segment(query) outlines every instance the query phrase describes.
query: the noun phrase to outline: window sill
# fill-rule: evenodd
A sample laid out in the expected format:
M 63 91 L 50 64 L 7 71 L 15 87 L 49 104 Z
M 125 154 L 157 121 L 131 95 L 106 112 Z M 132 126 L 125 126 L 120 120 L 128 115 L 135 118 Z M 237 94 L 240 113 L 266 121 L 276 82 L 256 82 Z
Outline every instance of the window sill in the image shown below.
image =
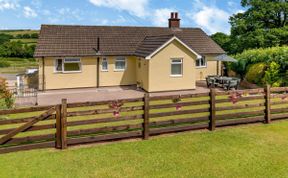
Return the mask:
M 109 70 L 101 70 L 101 72 L 109 72 Z
M 123 72 L 127 69 L 114 69 L 114 72 Z
M 196 69 L 208 68 L 206 67 L 208 66 L 198 66 L 200 67 L 196 67 Z
M 182 78 L 184 76 L 182 75 L 170 75 L 170 77 L 175 78 Z
M 66 72 L 62 71 L 64 72 L 54 72 L 54 74 L 69 74 L 78 73 L 82 73 L 82 71 L 64 71 Z

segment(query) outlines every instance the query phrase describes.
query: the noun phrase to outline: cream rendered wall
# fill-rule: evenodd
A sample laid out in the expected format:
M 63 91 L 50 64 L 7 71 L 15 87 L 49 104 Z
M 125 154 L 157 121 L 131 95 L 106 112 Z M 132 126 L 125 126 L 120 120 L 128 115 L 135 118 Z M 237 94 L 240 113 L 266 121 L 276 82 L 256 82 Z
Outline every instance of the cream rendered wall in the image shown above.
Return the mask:
M 196 66 L 196 80 L 205 80 L 208 75 L 217 75 L 217 69 L 218 71 L 219 76 L 221 73 L 221 62 L 219 62 L 219 68 L 217 68 L 217 61 L 214 60 L 215 55 L 208 55 L 206 56 L 205 56 L 207 61 L 207 65 L 206 67 L 202 67 L 198 68 Z
M 181 44 L 177 41 L 173 40 L 175 41 L 172 42 L 158 53 L 151 59 L 149 61 L 149 83 L 148 92 L 168 91 L 179 90 L 196 89 L 195 62 L 196 56 Z M 171 58 L 183 58 L 183 76 L 179 77 L 175 77 L 171 76 Z
M 124 71 L 115 71 L 115 61 L 116 57 L 112 56 L 107 57 L 106 58 L 108 61 L 108 71 L 102 71 L 102 60 L 101 58 L 100 67 L 100 85 L 101 87 L 110 86 L 129 85 L 135 85 L 136 83 L 136 64 L 137 58 L 133 56 L 130 56 L 126 57 L 126 70 Z
M 148 79 L 149 67 L 149 61 L 144 59 L 145 58 L 138 58 L 136 66 L 137 76 L 137 82 L 140 86 L 142 88 L 147 91 L 148 91 L 149 85 Z
M 98 79 L 96 78 L 97 72 L 97 58 L 95 57 L 82 57 L 81 59 L 82 67 L 82 71 L 78 73 L 56 73 L 54 70 L 55 58 L 45 58 L 45 90 L 57 89 L 74 88 L 96 87 L 97 83 L 96 80 Z

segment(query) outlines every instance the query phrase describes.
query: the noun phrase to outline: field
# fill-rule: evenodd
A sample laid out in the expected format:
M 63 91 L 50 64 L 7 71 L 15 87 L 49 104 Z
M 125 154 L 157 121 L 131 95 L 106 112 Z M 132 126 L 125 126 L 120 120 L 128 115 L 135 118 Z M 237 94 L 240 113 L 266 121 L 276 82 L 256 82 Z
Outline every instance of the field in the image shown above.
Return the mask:
M 0 30 L 0 33 L 4 33 L 9 34 L 15 36 L 19 34 L 23 35 L 24 34 L 28 34 L 39 33 L 39 30 Z
M 23 72 L 28 68 L 37 68 L 38 66 L 38 64 L 36 60 L 32 58 L 26 59 L 28 58 L 6 58 L 0 57 L 0 64 L 3 63 L 8 63 L 9 65 L 9 67 L 5 67 L 1 68 L 0 66 L 0 73 L 15 73 L 15 74 Z
M 36 45 L 37 43 L 37 39 L 12 39 L 9 41 L 21 41 L 26 44 L 29 45 Z
M 174 136 L 155 137 L 148 141 L 115 143 L 106 145 L 72 148 L 65 151 L 58 151 L 54 149 L 48 149 L 14 153 L 4 155 L 0 155 L 0 177 L 239 177 L 256 177 L 283 178 L 288 176 L 288 141 L 287 137 L 288 133 L 288 121 L 276 122 L 270 125 L 254 125 L 223 129 L 213 132 L 203 131 L 178 134 Z

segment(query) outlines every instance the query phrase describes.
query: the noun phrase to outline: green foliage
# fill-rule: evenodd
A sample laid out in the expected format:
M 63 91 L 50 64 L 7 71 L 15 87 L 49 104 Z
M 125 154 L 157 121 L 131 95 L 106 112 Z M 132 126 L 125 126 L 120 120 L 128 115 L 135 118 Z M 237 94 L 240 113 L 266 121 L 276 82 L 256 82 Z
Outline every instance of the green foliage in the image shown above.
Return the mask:
M 6 61 L 0 60 L 0 68 L 10 67 L 10 63 Z
M 231 36 L 220 35 L 216 33 L 212 37 L 222 48 L 230 54 L 234 54 L 241 53 L 246 50 L 250 49 L 271 47 L 288 45 L 288 0 L 242 0 L 241 3 L 242 6 L 248 10 L 242 13 L 237 13 L 230 17 L 231 31 Z
M 9 42 L 10 40 L 11 38 L 12 40 L 13 36 L 8 34 L 0 34 L 0 45 L 6 42 Z
M 22 43 L 24 42 L 18 41 L 10 41 L 12 42 L 7 42 L 0 46 L 0 56 L 3 57 L 18 57 L 29 58 L 33 57 L 33 56 L 35 49 L 35 45 L 29 45 Z
M 245 76 L 245 79 L 249 82 L 261 85 L 263 84 L 263 80 L 262 79 L 265 73 L 265 71 L 267 67 L 268 66 L 264 63 L 263 62 L 259 63 L 253 64 L 248 67 L 248 70 Z
M 212 39 L 226 51 L 229 51 L 230 49 L 230 36 L 220 32 L 218 32 L 212 35 L 211 36 Z
M 288 74 L 286 74 L 288 70 L 288 49 L 287 45 L 282 47 L 276 47 L 261 49 L 256 49 L 244 51 L 243 53 L 233 56 L 234 58 L 238 60 L 238 62 L 236 63 L 230 63 L 228 67 L 237 73 L 241 76 L 242 79 L 248 73 L 249 73 L 249 65 L 250 67 L 254 64 L 262 63 L 268 66 L 268 71 L 263 79 L 262 83 L 266 83 L 266 82 L 272 85 L 276 85 L 276 82 L 278 82 L 277 86 L 278 85 L 287 85 L 288 83 L 286 79 L 287 78 L 288 80 Z
M 32 33 L 31 36 L 31 38 L 38 39 L 39 38 L 39 34 L 37 33 Z
M 6 80 L 2 78 L 0 78 L 0 97 L 1 101 L 3 99 L 7 108 L 12 108 L 14 104 L 14 100 L 12 94 L 8 89 L 7 87 Z
M 280 87 L 282 83 L 281 79 L 280 78 L 279 73 L 280 65 L 278 64 L 274 61 L 272 62 L 271 62 L 268 68 L 269 69 L 265 71 L 265 75 L 264 78 L 265 82 L 269 84 L 273 87 Z

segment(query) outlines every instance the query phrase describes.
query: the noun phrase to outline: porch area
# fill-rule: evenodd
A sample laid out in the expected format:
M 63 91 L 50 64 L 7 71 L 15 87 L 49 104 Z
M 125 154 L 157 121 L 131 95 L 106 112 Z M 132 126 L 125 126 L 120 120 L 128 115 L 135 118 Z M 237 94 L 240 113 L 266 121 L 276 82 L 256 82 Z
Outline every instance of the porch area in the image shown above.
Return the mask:
M 40 106 L 43 106 L 60 104 L 62 99 L 66 98 L 69 103 L 86 102 L 90 102 L 112 100 L 117 100 L 134 98 L 143 97 L 145 93 L 145 91 L 136 88 L 136 86 L 124 86 L 122 87 L 118 86 L 113 87 L 93 88 L 76 89 L 53 90 L 42 92 L 38 92 L 37 97 L 17 98 L 16 101 L 16 105 L 19 106 L 35 105 L 36 103 Z M 174 91 L 150 93 L 150 96 L 179 95 L 191 94 L 204 93 L 209 92 L 210 89 L 207 86 L 205 81 L 197 81 L 197 86 L 195 90 L 190 90 Z M 220 87 L 215 90 L 222 91 Z

